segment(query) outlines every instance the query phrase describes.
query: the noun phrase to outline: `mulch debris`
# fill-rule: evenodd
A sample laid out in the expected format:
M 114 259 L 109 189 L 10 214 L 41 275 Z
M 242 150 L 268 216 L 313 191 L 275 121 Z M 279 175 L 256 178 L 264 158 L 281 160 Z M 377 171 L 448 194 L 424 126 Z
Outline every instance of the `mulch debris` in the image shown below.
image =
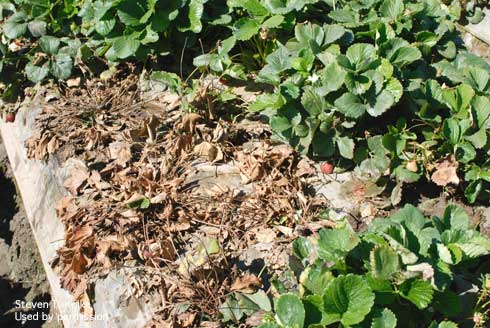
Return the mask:
M 280 275 L 287 267 L 290 243 L 298 234 L 309 233 L 330 224 L 328 220 L 317 221 L 318 213 L 326 207 L 326 201 L 312 196 L 307 189 L 306 178 L 318 174 L 312 163 L 287 146 L 272 141 L 267 126 L 248 117 L 234 121 L 217 105 L 209 109 L 210 100 L 197 99 L 190 105 L 195 111 L 187 112 L 182 109 L 182 98 L 168 91 L 149 94 L 141 85 L 139 77 L 132 75 L 123 79 L 111 81 L 86 80 L 79 87 L 60 90 L 60 97 L 46 103 L 37 119 L 36 132 L 27 142 L 29 157 L 43 161 L 51 157 L 61 162 L 77 161 L 64 185 L 69 194 L 59 202 L 56 212 L 66 227 L 65 244 L 59 251 L 54 266 L 61 276 L 61 284 L 83 305 L 81 311 L 88 316 L 93 314 L 90 286 L 98 279 L 121 267 L 139 268 L 129 278 L 134 295 L 151 300 L 156 309 L 151 327 L 218 327 L 220 306 L 231 292 L 252 293 L 265 286 L 265 281 Z M 198 179 L 189 184 L 202 165 L 213 168 L 229 166 L 233 168 L 231 178 L 239 180 L 238 188 L 218 176 L 202 191 Z M 255 272 L 251 264 L 259 258 L 268 269 Z M 203 82 L 204 90 L 209 91 L 210 84 Z M 258 313 L 248 322 L 259 321 Z

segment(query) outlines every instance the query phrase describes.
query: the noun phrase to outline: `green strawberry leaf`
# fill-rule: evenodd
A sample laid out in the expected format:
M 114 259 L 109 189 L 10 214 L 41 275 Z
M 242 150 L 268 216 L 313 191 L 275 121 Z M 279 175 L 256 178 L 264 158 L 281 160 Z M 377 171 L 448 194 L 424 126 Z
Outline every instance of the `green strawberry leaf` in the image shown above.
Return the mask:
M 290 327 L 299 328 L 303 328 L 305 319 L 305 310 L 302 302 L 300 298 L 293 294 L 284 294 L 280 296 L 275 305 L 275 310 L 278 320 L 281 325 Z
M 360 241 L 359 237 L 350 229 L 347 227 L 340 229 L 323 229 L 319 231 L 318 250 L 318 256 L 323 259 L 327 261 L 331 261 L 335 262 L 344 259 L 345 257 Z
M 202 29 L 203 26 L 201 20 L 202 17 L 204 12 L 204 0 L 190 0 L 189 5 L 189 12 L 188 16 L 190 24 L 188 28 L 182 29 L 182 31 L 190 31 L 194 33 L 200 33 Z
M 421 58 L 421 53 L 417 48 L 413 47 L 402 47 L 398 49 L 390 56 L 390 62 L 395 65 L 399 67 L 402 67 L 407 65 Z
M 400 290 L 399 292 L 402 297 L 408 300 L 417 306 L 417 308 L 421 310 L 427 308 L 431 302 L 433 297 L 434 291 L 430 282 L 419 279 L 412 279 L 404 282 L 400 285 Z
M 325 313 L 339 321 L 345 326 L 351 326 L 363 321 L 366 315 L 370 312 L 373 305 L 375 296 L 368 284 L 363 277 L 352 274 L 339 276 L 329 284 L 322 296 Z
M 273 28 L 278 28 L 284 21 L 284 16 L 280 15 L 274 15 L 263 22 L 262 25 L 263 26 L 270 29 Z
M 443 126 L 443 135 L 449 140 L 452 145 L 457 145 L 459 142 L 462 136 L 461 130 L 460 126 L 456 120 L 452 118 L 449 118 L 444 121 Z
M 140 46 L 140 41 L 131 36 L 121 36 L 116 39 L 113 44 L 112 47 L 116 56 L 121 59 L 124 59 L 135 55 L 136 52 Z
M 245 41 L 250 39 L 259 32 L 260 26 L 259 22 L 257 20 L 248 18 L 241 18 L 233 25 L 233 29 L 234 35 L 236 39 L 241 41 Z
M 179 93 L 180 91 L 182 82 L 180 78 L 177 74 L 163 71 L 154 71 L 151 75 L 150 79 L 161 83 L 168 87 L 171 91 L 175 93 Z
M 327 108 L 327 104 L 324 97 L 321 97 L 312 87 L 306 87 L 301 98 L 301 102 L 306 111 L 313 117 L 317 116 L 321 113 Z
M 383 90 L 377 95 L 369 99 L 369 103 L 367 107 L 367 111 L 371 116 L 376 117 L 381 115 L 384 113 L 395 104 L 395 99 L 392 93 L 387 90 Z
M 470 86 L 481 93 L 483 93 L 487 91 L 489 87 L 490 78 L 490 74 L 485 70 L 481 68 L 477 67 L 470 67 L 468 71 L 467 77 L 466 80 Z
M 476 151 L 472 144 L 467 142 L 462 142 L 457 146 L 456 153 L 456 160 L 463 163 L 467 163 L 473 160 L 476 156 Z
M 346 32 L 345 28 L 340 25 L 332 24 L 330 25 L 325 25 L 324 24 L 323 29 L 325 32 L 325 37 L 324 35 L 323 45 L 327 45 L 332 43 L 336 41 L 342 37 Z
M 359 14 L 354 12 L 354 11 L 347 9 L 337 9 L 332 11 L 327 15 L 336 22 L 342 23 L 348 27 L 354 27 L 358 25 L 359 23 Z
M 391 20 L 395 20 L 396 19 L 403 14 L 404 10 L 404 2 L 401 0 L 384 0 L 381 5 L 379 9 L 379 11 L 382 16 Z
M 71 75 L 73 66 L 73 61 L 72 59 L 69 55 L 61 53 L 56 55 L 55 56 L 53 61 L 51 61 L 50 70 L 51 74 L 57 78 L 57 79 L 62 80 L 68 79 Z
M 28 16 L 23 12 L 21 11 L 14 14 L 6 20 L 3 26 L 3 34 L 10 39 L 14 39 L 19 37 L 23 35 L 27 32 L 27 28 L 28 26 L 27 22 Z
M 337 145 L 340 153 L 342 157 L 349 159 L 353 159 L 354 155 L 354 151 L 355 145 L 354 140 L 346 136 L 342 137 L 337 137 L 336 140 Z
M 466 212 L 462 208 L 455 204 L 449 204 L 446 208 L 443 215 L 442 222 L 444 223 L 445 229 L 452 230 L 452 229 L 457 230 L 465 230 L 469 228 L 469 218 Z
M 278 49 L 269 55 L 266 60 L 268 64 L 266 67 L 269 67 L 271 71 L 275 73 L 279 73 L 290 68 L 291 68 L 291 61 L 289 52 L 286 47 L 282 46 L 284 45 L 279 44 Z
M 348 48 L 346 52 L 346 56 L 353 67 L 356 71 L 362 70 L 369 66 L 371 62 L 375 60 L 376 56 L 376 51 L 373 45 L 365 43 L 356 43 Z
M 398 253 L 389 246 L 380 246 L 373 249 L 370 254 L 370 269 L 372 273 L 373 277 L 381 279 L 390 279 L 393 275 L 401 270 L 401 267 Z
M 475 94 L 474 90 L 470 86 L 466 84 L 462 84 L 454 89 L 447 89 L 443 90 L 443 99 L 447 106 L 451 109 L 453 113 L 459 113 L 468 108 Z
M 397 319 L 395 315 L 392 311 L 387 308 L 384 308 L 384 309 L 375 315 L 373 319 L 371 324 L 371 328 L 395 328 L 397 323 Z
M 485 129 L 482 128 L 478 130 L 478 131 L 471 135 L 464 136 L 465 139 L 471 142 L 472 145 L 477 149 L 481 149 L 486 145 L 488 140 L 487 138 L 487 134 Z
M 308 267 L 302 272 L 300 277 L 300 281 L 303 286 L 310 291 L 315 294 L 322 294 L 325 289 L 328 285 L 334 278 L 333 273 L 326 268 L 323 268 L 319 266 L 314 265 Z
M 458 328 L 458 325 L 456 323 L 449 321 L 444 321 L 438 324 L 431 325 L 429 328 Z
M 322 72 L 321 79 L 321 87 L 318 88 L 318 92 L 323 96 L 324 96 L 333 91 L 337 90 L 344 84 L 346 73 L 337 63 L 333 62 L 326 67 Z
M 47 23 L 43 21 L 39 20 L 33 20 L 28 23 L 28 28 L 31 34 L 35 37 L 39 37 L 46 34 Z
M 37 66 L 35 65 L 31 62 L 30 62 L 26 65 L 25 70 L 25 72 L 27 77 L 30 81 L 35 82 L 35 83 L 43 81 L 47 76 L 49 72 L 49 68 L 47 63 L 41 66 Z
M 436 292 L 434 296 L 434 308 L 438 311 L 449 317 L 453 317 L 461 313 L 462 307 L 461 300 L 457 294 L 453 292 L 448 290 L 443 292 Z
M 314 24 L 308 23 L 306 24 L 300 24 L 296 25 L 295 30 L 295 37 L 301 44 L 308 45 L 318 48 L 323 45 L 325 34 L 324 30 L 321 26 Z
M 239 320 L 243 317 L 244 313 L 241 309 L 241 307 L 238 300 L 235 298 L 233 294 L 227 297 L 224 302 L 220 305 L 219 310 L 222 316 L 222 321 L 224 322 L 233 321 L 235 322 Z
M 480 128 L 486 129 L 490 128 L 490 100 L 488 97 L 480 96 L 474 96 L 471 102 L 472 110 L 473 117 L 476 122 L 476 125 Z
M 251 15 L 256 16 L 265 16 L 269 14 L 268 10 L 261 4 L 259 0 L 246 0 L 244 1 L 237 1 L 233 3 L 233 5 L 238 7 L 239 6 L 243 8 L 248 11 Z
M 137 26 L 141 24 L 140 19 L 144 16 L 147 11 L 147 1 L 141 0 L 122 0 L 117 6 L 117 13 L 119 18 L 122 23 L 128 26 Z M 99 13 L 95 12 L 96 16 Z
M 60 39 L 52 36 L 46 35 L 44 35 L 39 39 L 39 43 L 41 47 L 42 50 L 46 53 L 50 55 L 54 55 L 58 53 L 59 48 L 60 44 Z
M 109 19 L 104 19 L 100 20 L 95 23 L 95 28 L 96 32 L 103 36 L 105 36 L 109 34 L 114 28 L 116 24 L 116 20 L 115 18 L 111 18 Z
M 367 107 L 358 96 L 348 92 L 343 94 L 343 95 L 335 101 L 335 107 L 342 113 L 347 117 L 352 118 L 358 118 L 362 116 L 366 111 Z

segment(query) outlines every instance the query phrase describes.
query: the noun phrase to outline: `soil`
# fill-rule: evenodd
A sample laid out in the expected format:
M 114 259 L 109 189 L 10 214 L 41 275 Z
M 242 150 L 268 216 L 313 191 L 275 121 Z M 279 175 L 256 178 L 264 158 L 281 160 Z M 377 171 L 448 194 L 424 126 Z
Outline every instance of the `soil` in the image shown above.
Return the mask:
M 20 302 L 50 302 L 49 287 L 33 235 L 23 208 L 22 202 L 17 192 L 16 188 L 8 162 L 6 153 L 0 137 L 0 327 L 58 328 L 63 326 L 54 320 L 49 322 L 42 320 L 43 314 L 45 318 L 49 314 L 53 315 L 55 310 L 51 306 L 44 309 L 30 310 L 26 307 L 22 308 Z M 31 319 L 26 319 L 28 315 L 32 315 Z

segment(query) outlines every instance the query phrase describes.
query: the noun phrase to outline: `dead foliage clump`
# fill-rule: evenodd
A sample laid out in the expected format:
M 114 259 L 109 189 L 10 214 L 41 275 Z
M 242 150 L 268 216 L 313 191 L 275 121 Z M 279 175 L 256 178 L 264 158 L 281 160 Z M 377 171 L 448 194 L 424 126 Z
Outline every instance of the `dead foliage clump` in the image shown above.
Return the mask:
M 30 157 L 41 160 L 53 158 L 71 167 L 70 175 L 63 184 L 69 194 L 58 203 L 57 214 L 66 226 L 65 242 L 54 265 L 61 274 L 63 287 L 71 291 L 76 299 L 80 301 L 84 314 L 91 315 L 90 285 L 97 279 L 120 267 L 136 268 L 143 273 L 132 276 L 132 289 L 135 295 L 160 295 L 153 327 L 172 327 L 211 326 L 218 317 L 218 308 L 228 293 L 238 290 L 255 290 L 262 286 L 261 277 L 239 271 L 236 261 L 241 253 L 253 246 L 266 250 L 268 266 L 274 267 L 280 256 L 294 236 L 294 226 L 310 221 L 324 204 L 310 197 L 305 190 L 304 177 L 315 174 L 315 169 L 288 146 L 275 144 L 267 138 L 263 125 L 246 120 L 233 123 L 215 113 L 211 119 L 207 101 L 193 104 L 195 112 L 183 112 L 179 95 L 164 91 L 150 97 L 141 90 L 136 75 L 118 81 L 86 81 L 83 88 L 63 90 L 63 97 L 46 105 L 37 120 L 37 132 L 27 143 Z M 199 185 L 200 167 L 216 169 L 228 168 L 238 184 L 221 183 L 219 179 L 205 187 Z M 277 273 L 285 268 L 276 264 Z

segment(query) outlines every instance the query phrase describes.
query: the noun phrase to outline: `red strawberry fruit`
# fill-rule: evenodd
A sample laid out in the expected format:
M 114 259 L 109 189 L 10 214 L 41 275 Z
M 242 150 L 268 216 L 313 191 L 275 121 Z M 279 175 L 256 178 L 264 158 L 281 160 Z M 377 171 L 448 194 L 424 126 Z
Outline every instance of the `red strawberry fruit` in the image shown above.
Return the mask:
M 223 77 L 220 77 L 219 80 L 220 83 L 226 86 L 229 86 L 230 85 L 230 81 Z
M 334 169 L 334 165 L 328 162 L 323 162 L 320 166 L 320 168 L 321 172 L 325 174 L 329 174 L 333 173 Z
M 7 113 L 5 117 L 5 121 L 9 123 L 13 123 L 15 120 L 15 114 L 13 113 Z

